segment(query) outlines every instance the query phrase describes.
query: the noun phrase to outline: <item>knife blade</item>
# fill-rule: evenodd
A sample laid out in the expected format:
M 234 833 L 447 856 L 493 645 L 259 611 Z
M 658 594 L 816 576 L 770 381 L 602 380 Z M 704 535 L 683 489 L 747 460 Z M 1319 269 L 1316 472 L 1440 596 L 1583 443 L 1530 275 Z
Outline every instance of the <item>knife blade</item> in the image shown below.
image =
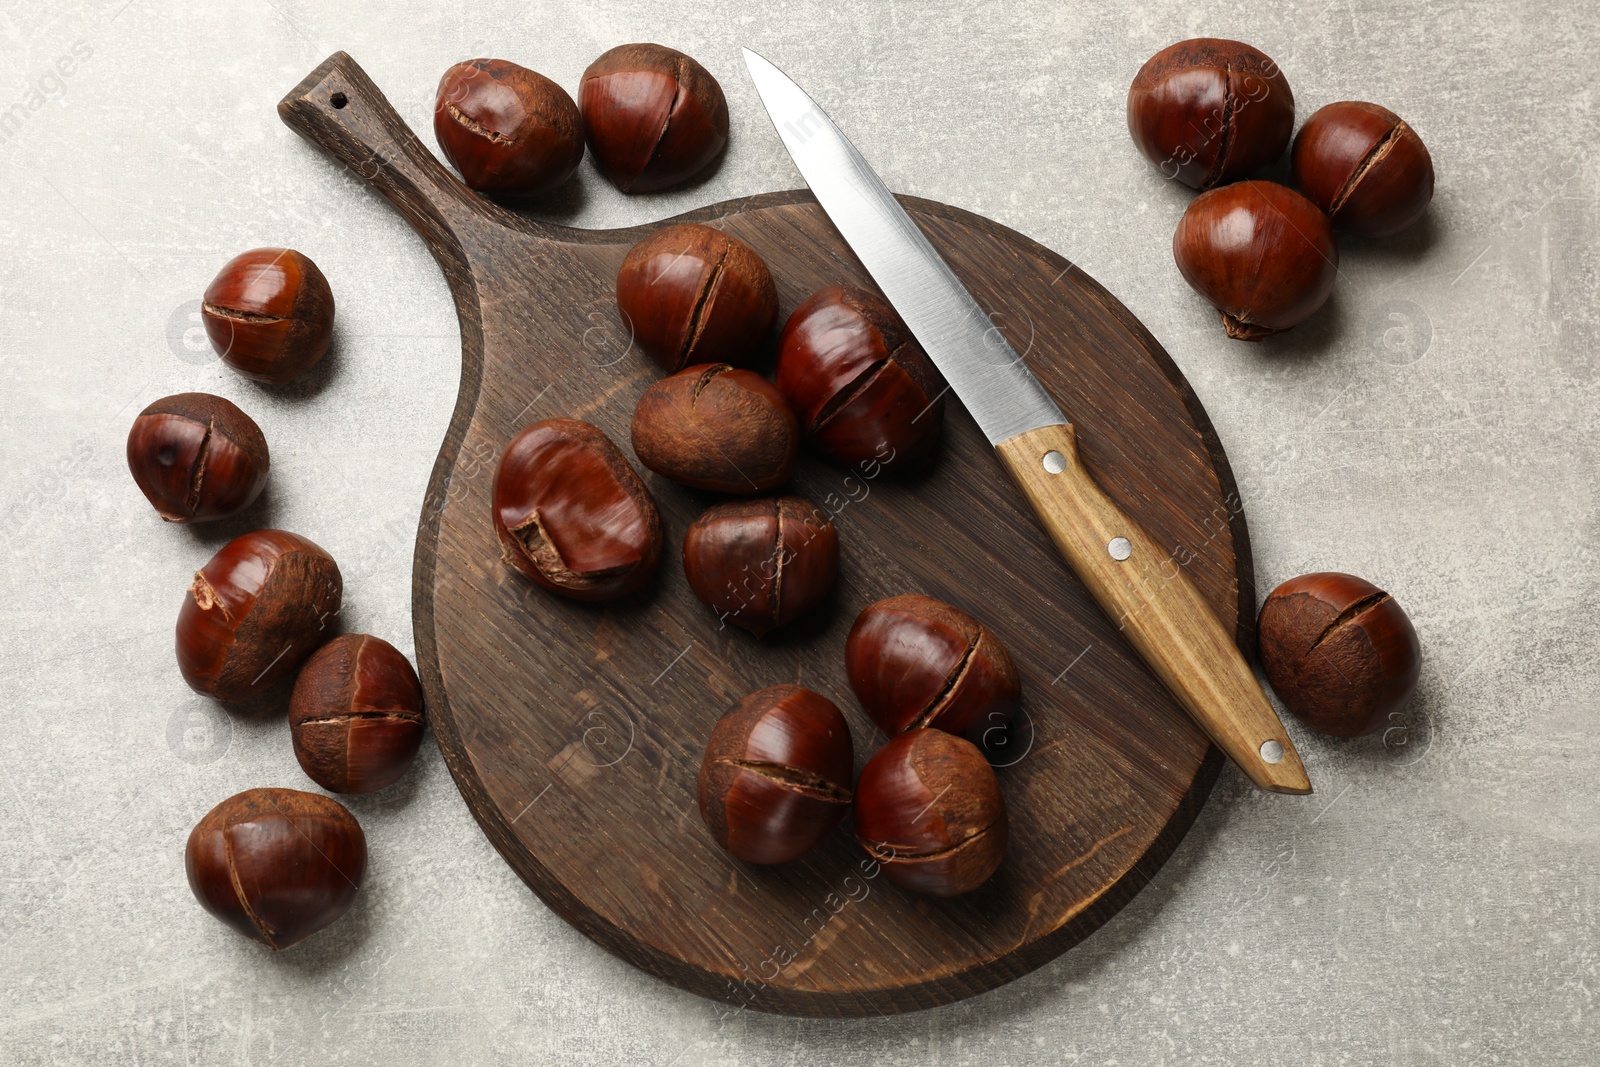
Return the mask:
M 742 50 L 748 70 L 781 141 L 825 212 L 982 430 L 1063 555 L 1103 609 L 1206 734 L 1259 788 L 1305 795 L 1312 787 L 1297 751 L 1242 654 L 1181 567 L 1102 491 L 1080 460 L 1073 426 L 861 154 L 815 101 L 773 64 L 749 49 Z

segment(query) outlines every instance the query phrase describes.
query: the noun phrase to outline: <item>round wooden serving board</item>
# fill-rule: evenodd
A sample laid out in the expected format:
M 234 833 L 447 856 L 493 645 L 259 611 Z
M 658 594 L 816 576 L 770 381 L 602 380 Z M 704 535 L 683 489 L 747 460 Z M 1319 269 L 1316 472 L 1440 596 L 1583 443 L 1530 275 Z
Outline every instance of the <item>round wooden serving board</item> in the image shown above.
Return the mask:
M 822 1016 L 873 1015 L 940 1005 L 993 988 L 1050 960 L 1104 923 L 1146 883 L 1186 831 L 1214 781 L 1221 759 L 1067 569 L 963 407 L 950 402 L 940 458 L 918 478 L 868 477 L 805 458 L 791 488 L 835 515 L 843 553 L 835 596 L 811 617 L 760 642 L 719 622 L 688 590 L 676 546 L 710 498 L 648 475 L 669 541 L 658 577 L 644 593 L 608 606 L 577 604 L 539 591 L 502 562 L 490 518 L 489 492 L 500 449 L 524 424 L 560 414 L 592 421 L 626 450 L 633 404 L 659 371 L 631 344 L 614 300 L 614 275 L 626 250 L 655 227 L 592 233 L 531 221 L 464 188 L 410 132 L 355 62 L 336 53 L 279 105 L 284 121 L 380 190 L 417 228 L 444 271 L 459 311 L 463 365 L 460 393 L 420 521 L 414 573 L 415 644 L 437 741 L 468 805 L 501 855 L 551 908 L 604 947 L 647 972 L 702 995 L 763 1011 Z M 912 591 L 948 600 L 985 621 L 1009 648 L 1024 678 L 1024 719 L 996 760 L 1011 818 L 1011 845 L 999 873 L 981 890 L 951 901 L 916 897 L 895 889 L 851 839 L 848 821 L 808 858 L 776 869 L 743 865 L 717 848 L 697 815 L 694 786 L 703 744 L 718 716 L 747 691 L 782 682 L 801 682 L 834 700 L 851 720 L 858 768 L 884 740 L 857 706 L 843 673 L 843 640 L 857 612 L 878 598 Z M 906 198 L 906 207 L 1077 426 L 1085 461 L 1114 500 L 1171 550 L 1243 643 L 1253 615 L 1248 544 L 1231 473 L 1205 413 L 1167 354 L 1116 299 L 1059 256 L 1001 225 L 940 204 Z M 827 284 L 872 284 L 808 193 L 791 191 L 717 205 L 682 216 L 736 234 L 764 256 L 778 284 L 782 316 Z

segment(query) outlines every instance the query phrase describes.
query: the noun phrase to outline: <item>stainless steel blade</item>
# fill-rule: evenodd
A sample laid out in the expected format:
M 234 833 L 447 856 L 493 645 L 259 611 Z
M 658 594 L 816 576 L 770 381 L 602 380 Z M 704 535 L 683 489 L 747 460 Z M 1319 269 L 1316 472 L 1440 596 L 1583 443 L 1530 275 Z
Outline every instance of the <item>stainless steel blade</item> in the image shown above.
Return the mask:
M 852 144 L 808 94 L 762 56 L 744 48 L 745 61 L 762 100 L 788 152 L 829 217 L 993 445 L 1028 430 L 1068 421 L 1003 335 Z

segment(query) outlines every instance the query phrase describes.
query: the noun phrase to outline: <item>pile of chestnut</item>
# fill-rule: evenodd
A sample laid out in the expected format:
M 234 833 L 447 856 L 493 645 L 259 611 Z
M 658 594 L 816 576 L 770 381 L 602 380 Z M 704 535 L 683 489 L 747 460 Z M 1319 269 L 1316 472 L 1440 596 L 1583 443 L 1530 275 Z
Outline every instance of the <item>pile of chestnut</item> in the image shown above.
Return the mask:
M 759 638 L 801 617 L 826 599 L 836 579 L 841 539 L 830 516 L 810 501 L 778 493 L 791 477 L 802 444 L 870 478 L 928 457 L 941 436 L 943 381 L 892 309 L 877 295 L 847 286 L 824 288 L 798 306 L 781 331 L 772 382 L 744 366 L 757 355 L 777 316 L 776 288 L 763 258 L 746 243 L 711 227 L 681 223 L 657 230 L 626 253 L 617 277 L 617 300 L 639 348 L 667 373 L 638 399 L 629 432 L 634 453 L 647 470 L 693 489 L 733 497 L 709 507 L 687 528 L 681 551 L 688 585 L 719 617 Z M 797 685 L 776 685 L 748 695 L 718 722 L 707 743 L 697 789 L 701 814 L 718 843 L 747 863 L 782 863 L 806 854 L 854 807 L 856 837 L 896 885 L 946 897 L 971 891 L 992 876 L 1005 850 L 1007 824 L 998 779 L 977 743 L 1006 728 L 1020 700 L 1018 675 L 1005 649 L 977 620 L 941 601 L 911 594 L 871 604 L 856 621 L 846 648 L 846 668 L 861 706 L 893 739 L 866 764 L 852 789 L 853 743 L 844 715 L 827 697 Z M 492 518 L 505 561 L 541 587 L 576 600 L 610 602 L 649 583 L 662 558 L 662 521 L 652 496 L 619 447 L 589 422 L 551 417 L 521 429 L 506 446 L 494 476 Z
M 587 144 L 601 173 L 626 194 L 664 190 L 701 175 L 723 151 L 729 135 L 729 112 L 720 85 L 696 60 L 676 50 L 653 43 L 619 45 L 601 55 L 583 73 L 577 103 L 553 80 L 507 60 L 482 58 L 456 63 L 443 76 L 437 89 L 434 118 L 436 140 L 467 186 L 479 192 L 506 199 L 520 199 L 545 193 L 564 183 L 578 169 Z
M 980 748 L 985 739 L 1006 729 L 1020 704 L 1020 678 L 1006 649 L 984 625 L 953 606 L 923 595 L 902 595 L 871 603 L 857 618 L 845 643 L 846 674 L 859 703 L 891 740 L 868 760 L 852 789 L 853 745 L 847 722 L 834 702 L 798 685 L 778 685 L 749 694 L 718 721 L 707 744 L 697 783 L 699 811 L 715 839 L 735 857 L 750 863 L 773 864 L 796 860 L 824 840 L 854 803 L 854 836 L 894 885 L 919 893 L 952 897 L 978 888 L 992 876 L 1004 856 L 1008 832 L 1006 809 L 997 776 Z
M 1294 97 L 1280 68 L 1260 50 L 1237 41 L 1200 37 L 1174 44 L 1149 59 L 1134 78 L 1127 97 L 1127 122 L 1136 146 L 1166 175 L 1202 192 L 1186 210 L 1173 238 L 1173 255 L 1186 282 L 1218 309 L 1229 337 L 1256 342 L 1294 327 L 1316 313 L 1332 292 L 1340 260 L 1332 229 L 1375 238 L 1391 236 L 1420 219 L 1433 195 L 1434 173 L 1430 154 L 1414 130 L 1390 109 L 1357 100 L 1329 103 L 1310 117 L 1294 138 L 1291 163 L 1295 189 L 1266 180 L 1239 180 L 1276 162 L 1289 144 L 1295 117 Z
M 328 553 L 307 538 L 283 530 L 257 529 L 230 540 L 196 573 L 178 614 L 175 649 L 181 675 L 195 691 L 228 703 L 259 696 L 298 670 L 287 707 L 293 750 L 307 777 L 332 793 L 369 793 L 385 788 L 403 776 L 419 750 L 425 727 L 422 688 L 412 664 L 388 642 L 367 634 L 332 635 L 344 592 L 340 569 Z M 199 821 L 187 841 L 186 864 L 190 886 L 203 906 L 234 929 L 275 949 L 286 948 L 333 922 L 350 907 L 367 867 L 365 836 L 353 814 L 331 797 L 294 789 L 260 787 L 226 798 Z M 253 419 L 228 399 L 204 393 L 183 393 L 157 400 L 137 415 L 127 440 L 127 461 L 135 481 L 162 519 L 178 524 L 237 517 L 259 498 L 269 476 L 270 456 L 265 436 Z M 303 374 L 322 359 L 330 344 L 335 306 L 327 279 L 310 259 L 295 250 L 265 247 L 230 260 L 205 292 L 201 315 L 211 343 L 227 366 L 254 380 L 281 385 Z

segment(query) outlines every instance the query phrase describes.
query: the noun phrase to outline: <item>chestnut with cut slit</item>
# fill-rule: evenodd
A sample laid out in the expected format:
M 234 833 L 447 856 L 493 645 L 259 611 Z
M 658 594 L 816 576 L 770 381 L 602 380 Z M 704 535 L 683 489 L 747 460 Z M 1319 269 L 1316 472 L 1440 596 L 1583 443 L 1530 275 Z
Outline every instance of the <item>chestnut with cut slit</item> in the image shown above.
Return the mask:
M 1245 43 L 1225 39 L 1199 38 L 1178 42 L 1155 54 L 1143 65 L 1130 86 L 1127 99 L 1127 123 L 1130 134 L 1141 152 L 1169 178 L 1175 178 L 1200 191 L 1220 186 L 1270 165 L 1282 155 L 1293 130 L 1295 107 L 1289 84 L 1276 64 L 1261 51 Z
M 1430 153 L 1413 129 L 1393 112 L 1373 103 L 1345 101 L 1326 105 L 1309 118 L 1296 137 L 1291 158 L 1295 182 L 1304 195 L 1328 214 L 1334 227 L 1369 237 L 1387 237 L 1419 220 L 1431 200 L 1434 189 L 1434 172 Z
M 651 495 L 615 444 L 600 429 L 579 420 L 556 417 L 529 425 L 511 440 L 500 460 L 493 484 L 493 522 L 502 547 L 502 558 L 540 586 L 574 600 L 610 601 L 640 589 L 654 573 L 661 553 L 661 520 Z
M 879 862 L 890 881 L 906 890 L 937 896 L 956 896 L 976 889 L 992 876 L 1003 858 L 1008 836 L 1007 814 L 998 779 L 982 753 L 970 742 L 939 730 L 917 729 L 896 736 L 869 760 L 857 780 L 855 794 L 855 832 L 858 842 Z
M 292 789 L 260 788 L 243 791 L 218 804 L 200 820 L 189 835 L 185 852 L 186 873 L 191 890 L 204 909 L 237 932 L 276 951 L 287 948 L 333 923 L 349 909 L 363 881 L 367 859 L 365 836 L 358 822 L 344 806 L 328 797 Z
M 631 424 L 632 445 L 644 467 L 680 483 L 706 491 L 741 494 L 771 491 L 788 481 L 797 459 L 799 437 L 798 424 L 786 399 L 772 384 L 754 372 L 732 368 L 727 363 L 692 366 L 651 385 L 639 399 Z
M 255 501 L 266 484 L 270 465 L 268 446 L 259 426 L 245 413 L 225 398 L 203 393 L 182 393 L 156 400 L 140 413 L 129 432 L 126 450 L 128 465 L 137 485 L 164 520 L 178 523 L 216 520 L 236 515 Z
M 314 262 L 296 250 L 279 248 L 259 248 L 241 254 L 225 265 L 206 290 L 202 301 L 202 320 L 213 347 L 226 364 L 250 379 L 280 385 L 302 375 L 323 358 L 331 341 L 335 307 L 330 286 Z
M 995 635 L 967 613 L 934 598 L 915 594 L 888 598 L 869 605 L 857 618 L 846 640 L 846 672 L 854 692 L 867 714 L 890 736 L 915 729 L 932 728 L 962 736 L 979 745 L 1010 723 L 1020 703 L 1020 680 L 1010 656 Z
M 741 860 L 761 864 L 787 863 L 811 850 L 840 822 L 851 801 L 853 746 L 848 724 L 835 704 L 811 690 L 796 685 L 777 685 L 748 695 L 718 721 L 708 741 L 697 781 L 697 800 L 704 822 L 720 845 Z
M 434 129 L 440 147 L 472 190 L 510 197 L 533 196 L 561 185 L 577 170 L 584 152 L 582 121 L 576 103 L 559 85 L 543 75 L 506 60 L 481 58 L 456 63 L 442 76 L 435 96 Z
M 1297 192 L 1271 181 L 1242 181 L 1200 194 L 1187 208 L 1172 238 L 1174 259 L 1186 282 L 1218 310 L 1229 337 L 1247 341 L 1259 341 L 1297 326 L 1321 308 L 1333 290 L 1338 271 L 1339 256 L 1328 219 L 1316 205 Z
M 328 641 L 307 661 L 295 682 L 288 716 L 295 755 L 305 773 L 324 788 L 341 793 L 367 793 L 383 789 L 399 779 L 411 765 L 423 736 L 423 694 L 417 674 L 403 655 L 389 643 L 368 634 L 345 634 Z
M 583 73 L 579 93 L 584 128 L 599 171 L 625 193 L 656 191 L 678 185 L 706 169 L 722 153 L 729 136 L 729 117 L 725 98 L 717 80 L 692 58 L 676 50 L 656 44 L 642 43 L 617 46 L 600 55 Z
M 837 574 L 839 547 L 836 528 L 824 512 L 798 496 L 766 499 L 730 501 L 710 508 L 693 522 L 685 535 L 683 554 L 686 576 L 695 595 L 718 613 L 720 618 L 761 637 L 775 627 L 788 624 L 820 603 L 831 590 Z
M 689 365 L 705 363 L 749 364 L 776 318 L 778 306 L 775 286 L 765 262 L 749 245 L 718 230 L 698 224 L 686 223 L 664 227 L 634 245 L 624 257 L 616 281 L 617 301 L 637 343 L 661 368 L 672 374 Z
M 889 304 L 873 293 L 849 286 L 834 286 L 813 294 L 790 315 L 779 341 L 775 383 L 793 405 L 806 443 L 837 462 L 875 472 L 906 463 L 930 451 L 939 439 L 942 427 L 944 383 L 941 376 Z
M 1421 645 L 1408 616 L 1387 592 L 1357 576 L 1335 572 L 1318 572 L 1292 578 L 1275 588 L 1263 604 L 1258 621 L 1258 645 L 1262 666 L 1272 687 L 1290 711 L 1314 729 L 1333 736 L 1354 737 L 1377 732 L 1404 706 L 1420 677 Z
M 301 664 L 330 636 L 342 602 L 342 577 L 330 555 L 306 538 L 284 531 L 267 529 L 244 534 L 225 545 L 197 572 L 185 597 L 176 625 L 176 652 L 181 674 L 194 691 L 226 701 L 236 701 L 263 692 Z

